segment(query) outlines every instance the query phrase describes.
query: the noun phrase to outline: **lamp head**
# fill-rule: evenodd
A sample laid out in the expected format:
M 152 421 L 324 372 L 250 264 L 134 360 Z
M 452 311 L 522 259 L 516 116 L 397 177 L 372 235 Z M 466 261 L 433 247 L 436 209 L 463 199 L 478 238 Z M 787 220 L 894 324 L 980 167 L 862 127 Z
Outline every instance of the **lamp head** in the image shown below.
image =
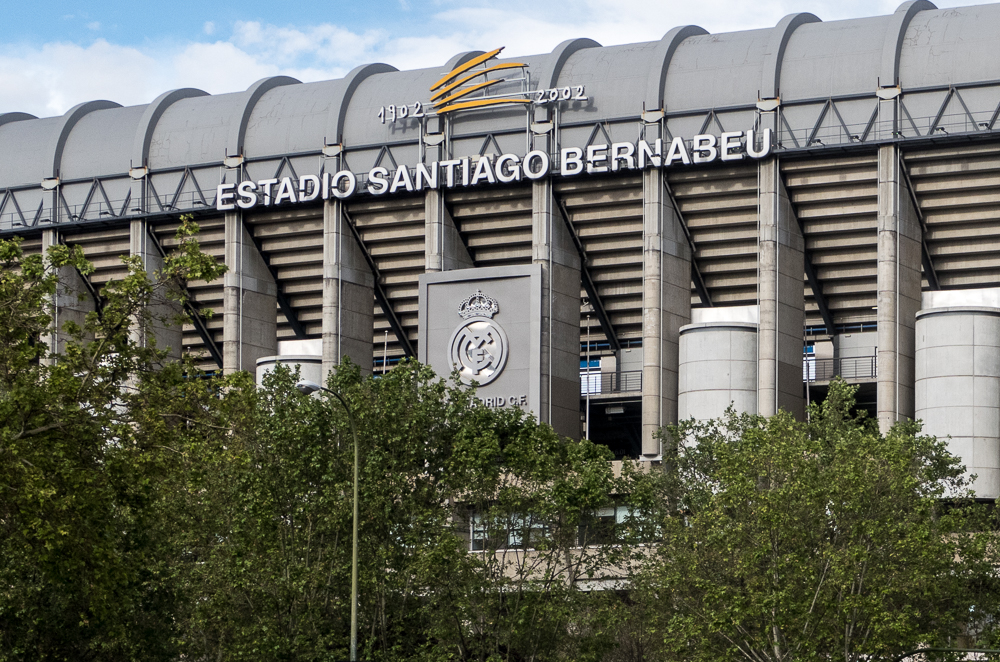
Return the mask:
M 320 385 L 312 381 L 303 379 L 296 383 L 295 388 L 304 395 L 311 395 L 322 388 Z

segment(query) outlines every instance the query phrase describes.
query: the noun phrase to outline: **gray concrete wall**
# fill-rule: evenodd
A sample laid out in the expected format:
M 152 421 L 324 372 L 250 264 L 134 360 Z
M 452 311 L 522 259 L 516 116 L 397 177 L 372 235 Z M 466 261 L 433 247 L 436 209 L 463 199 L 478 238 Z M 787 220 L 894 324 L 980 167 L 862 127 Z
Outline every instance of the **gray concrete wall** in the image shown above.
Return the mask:
M 434 369 L 440 377 L 449 379 L 456 369 L 459 380 L 466 385 L 478 384 L 475 395 L 490 407 L 516 407 L 533 412 L 541 421 L 548 421 L 548 411 L 542 397 L 549 380 L 543 380 L 542 277 L 541 264 L 444 271 L 420 275 L 419 283 L 418 360 Z M 464 308 L 470 305 L 483 306 L 478 312 Z
M 817 359 L 831 359 L 835 357 L 836 350 L 834 342 L 830 341 L 816 341 L 814 344 L 814 357 Z
M 130 226 L 130 254 L 141 258 L 146 271 L 154 286 L 154 292 L 149 310 L 152 319 L 148 329 L 136 329 L 134 333 L 137 342 L 144 345 L 151 335 L 158 349 L 169 350 L 168 358 L 175 360 L 181 358 L 183 334 L 181 326 L 172 320 L 184 311 L 177 302 L 167 298 L 166 284 L 157 282 L 156 274 L 163 269 L 164 261 L 151 236 L 148 221 L 140 219 L 131 221 Z
M 324 204 L 323 267 L 323 378 L 346 357 L 359 366 L 363 375 L 372 372 L 374 308 L 374 279 L 370 268 L 342 213 L 342 201 L 332 200 Z
M 277 288 L 264 260 L 257 250 L 239 212 L 226 213 L 225 222 L 225 262 L 228 268 L 224 281 L 224 327 L 223 370 L 225 374 L 243 370 L 255 372 L 257 359 L 277 353 L 277 305 L 276 300 Z
M 642 455 L 653 456 L 660 454 L 659 443 L 654 434 L 664 425 L 678 421 L 678 361 L 680 328 L 691 321 L 691 254 L 681 223 L 664 188 L 663 171 L 654 169 L 643 172 L 643 332 Z
M 850 358 L 875 356 L 878 346 L 878 332 L 860 332 L 858 333 L 841 334 L 834 337 L 834 356 L 837 358 Z
M 885 433 L 895 422 L 914 417 L 914 335 L 915 317 L 921 303 L 921 226 L 902 178 L 898 146 L 886 145 L 879 148 L 878 163 L 878 255 L 877 278 L 878 368 L 877 394 L 879 427 Z
M 72 267 L 62 267 L 57 270 L 58 284 L 53 300 L 53 317 L 51 330 L 42 340 L 49 348 L 51 352 L 60 353 L 64 351 L 68 336 L 63 330 L 63 325 L 70 321 L 82 326 L 85 321 L 86 314 L 94 310 L 94 300 L 89 294 L 79 273 Z M 41 250 L 44 255 L 50 247 L 60 243 L 59 230 L 43 230 Z
M 805 406 L 802 380 L 803 330 L 805 318 L 803 288 L 804 258 L 804 241 L 781 178 L 777 157 L 761 162 L 758 167 L 759 246 L 758 255 L 759 346 L 758 351 L 758 407 L 761 414 L 769 416 L 784 408 L 801 420 L 804 416 Z
M 551 179 L 532 183 L 532 263 L 542 267 L 541 408 L 540 419 L 550 423 L 559 434 L 578 438 L 580 434 L 580 305 L 581 283 L 579 255 L 564 221 L 555 205 Z
M 634 348 L 623 348 L 619 356 L 619 367 L 622 372 L 634 371 L 643 369 L 643 347 L 636 347 Z
M 925 433 L 943 438 L 949 436 L 949 449 L 961 458 L 970 473 L 978 476 L 973 485 L 977 497 L 994 499 L 1000 496 L 1000 308 L 974 307 L 947 307 L 920 311 L 916 317 L 915 372 L 915 416 L 923 421 Z
M 426 262 L 425 272 L 433 272 L 472 268 L 474 264 L 445 203 L 444 194 L 439 190 L 430 190 L 425 195 L 425 213 L 426 233 L 425 240 Z
M 736 322 L 694 323 L 681 327 L 679 338 L 679 386 L 678 415 L 680 420 L 695 419 L 706 420 L 722 416 L 731 404 L 738 413 L 758 412 L 758 363 L 757 359 L 758 329 L 757 324 Z

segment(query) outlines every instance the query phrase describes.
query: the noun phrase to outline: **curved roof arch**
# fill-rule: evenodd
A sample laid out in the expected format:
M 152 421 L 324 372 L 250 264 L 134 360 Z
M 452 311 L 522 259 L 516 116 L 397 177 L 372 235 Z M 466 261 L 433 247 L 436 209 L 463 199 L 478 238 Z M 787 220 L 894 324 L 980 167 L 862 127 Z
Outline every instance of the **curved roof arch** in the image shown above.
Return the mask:
M 699 26 L 689 25 L 671 28 L 656 45 L 651 56 L 651 65 L 647 75 L 647 84 L 644 99 L 645 107 L 650 110 L 665 109 L 664 96 L 664 90 L 667 73 L 670 62 L 678 46 L 689 37 L 709 34 L 706 30 Z
M 352 70 L 344 79 L 344 91 L 331 107 L 328 118 L 327 129 L 324 139 L 329 144 L 340 144 L 343 140 L 347 110 L 359 86 L 368 78 L 376 74 L 398 72 L 397 68 L 381 63 L 376 63 L 359 66 Z M 461 64 L 465 61 L 461 55 L 454 66 Z M 470 59 L 476 55 L 465 54 Z
M 458 53 L 447 61 L 444 66 L 444 71 L 449 71 L 465 63 L 474 58 L 485 54 L 487 51 L 475 50 Z
M 1000 24 L 1000 4 L 938 9 L 928 0 L 908 0 L 891 15 L 825 22 L 810 14 L 790 14 L 772 28 L 709 35 L 696 25 L 672 28 L 658 41 L 603 47 L 591 39 L 570 39 L 547 53 L 494 61 L 526 63 L 530 90 L 586 85 L 587 102 L 563 104 L 561 113 L 567 124 L 640 119 L 643 109 L 694 114 L 729 108 L 752 108 L 759 97 L 781 96 L 783 102 L 874 94 L 877 86 L 902 85 L 904 93 L 928 86 L 951 86 L 1000 80 L 1000 58 L 992 57 Z M 83 103 L 59 117 L 39 119 L 17 111 L 0 115 L 0 187 L 29 187 L 51 177 L 83 178 L 125 173 L 133 166 L 147 165 L 151 170 L 219 165 L 227 155 L 267 160 L 293 154 L 318 154 L 325 145 L 341 144 L 348 150 L 402 144 L 413 150 L 421 138 L 420 123 L 411 117 L 395 122 L 379 121 L 379 110 L 390 106 L 428 109 L 431 85 L 446 72 L 484 53 L 477 50 L 457 53 L 441 66 L 403 72 L 381 63 L 359 66 L 340 79 L 308 84 L 282 75 L 261 80 L 243 92 L 213 95 L 189 88 L 165 92 L 149 105 L 124 108 L 108 100 Z M 455 137 L 519 131 L 525 129 L 525 112 L 521 107 L 502 107 L 463 113 L 447 119 Z M 524 90 L 522 76 L 512 75 L 492 89 L 502 94 Z M 962 89 L 966 99 L 975 93 Z
M 755 103 L 758 97 L 764 59 L 773 29 L 766 28 L 748 31 L 690 36 L 677 46 L 667 71 L 663 94 L 669 111 L 686 111 L 717 108 Z
M 802 24 L 790 35 L 784 51 L 781 80 L 781 97 L 783 103 L 803 99 L 826 98 L 840 94 L 873 94 L 877 86 L 883 45 L 889 17 L 884 16 L 871 19 L 856 19 Z
M 171 104 L 183 99 L 209 95 L 205 91 L 194 88 L 182 88 L 165 92 L 158 96 L 152 103 L 145 107 L 132 148 L 130 167 L 143 167 L 147 165 L 150 143 L 157 123 L 162 115 Z
M 8 123 L 34 119 L 38 119 L 37 117 L 28 113 L 20 112 L 14 112 L 0 113 L 0 127 Z
M 146 106 L 130 106 L 91 112 L 80 118 L 66 137 L 59 165 L 59 176 L 61 181 L 126 174 L 130 165 L 135 136 L 138 131 Z
M 785 51 L 789 40 L 796 29 L 804 24 L 821 22 L 819 18 L 810 13 L 798 13 L 785 16 L 774 29 L 768 43 L 768 48 L 765 54 L 759 91 L 759 99 L 773 99 L 779 96 L 781 74 Z
M 880 86 L 892 86 L 897 84 L 899 80 L 899 62 L 904 38 L 911 20 L 920 11 L 937 9 L 935 5 L 927 0 L 908 0 L 898 7 L 894 14 L 890 17 L 883 47 L 879 81 Z
M 287 76 L 272 76 L 257 81 L 244 93 L 245 99 L 238 122 L 232 123 L 225 152 L 227 156 L 242 156 L 244 149 L 244 140 L 248 124 L 251 116 L 257 103 L 266 93 L 275 88 L 283 86 L 301 84 L 300 80 Z
M 95 111 L 121 108 L 121 105 L 115 102 L 104 100 L 97 100 L 82 103 L 70 109 L 60 118 L 57 131 L 53 132 L 46 154 L 50 154 L 52 163 L 49 177 L 58 177 L 64 148 L 69 137 L 75 126 L 84 116 Z
M 987 56 L 983 53 L 995 53 L 1000 32 L 1000 3 L 966 7 L 922 11 L 911 17 L 903 41 L 898 64 L 898 77 L 904 87 L 943 85 L 972 81 L 1000 80 L 1000 58 Z M 955 69 L 961 65 L 964 80 L 957 79 Z
M 601 44 L 589 38 L 577 38 L 564 41 L 557 46 L 552 52 L 546 67 L 542 68 L 542 73 L 538 78 L 540 87 L 544 89 L 556 87 L 559 83 L 559 77 L 565 64 L 570 57 L 579 50 L 593 48 L 600 48 Z

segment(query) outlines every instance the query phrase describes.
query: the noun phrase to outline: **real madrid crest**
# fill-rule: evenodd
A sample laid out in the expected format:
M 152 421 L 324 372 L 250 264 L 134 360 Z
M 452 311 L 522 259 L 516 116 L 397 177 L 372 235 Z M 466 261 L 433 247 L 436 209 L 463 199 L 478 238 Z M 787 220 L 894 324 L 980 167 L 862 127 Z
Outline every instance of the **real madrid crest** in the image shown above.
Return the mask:
M 449 343 L 449 362 L 459 370 L 461 382 L 469 385 L 474 381 L 481 385 L 487 384 L 499 377 L 507 361 L 508 341 L 503 329 L 493 318 L 499 311 L 499 305 L 497 301 L 478 290 L 459 304 L 458 313 L 465 321 L 456 328 Z

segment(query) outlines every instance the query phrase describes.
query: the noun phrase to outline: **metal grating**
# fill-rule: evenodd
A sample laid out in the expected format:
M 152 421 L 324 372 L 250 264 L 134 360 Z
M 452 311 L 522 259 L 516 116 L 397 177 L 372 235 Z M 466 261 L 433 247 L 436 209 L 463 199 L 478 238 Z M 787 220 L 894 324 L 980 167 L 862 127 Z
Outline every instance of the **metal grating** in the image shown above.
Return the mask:
M 213 313 L 204 321 L 215 343 L 221 348 L 223 343 L 223 282 L 221 278 L 209 283 L 202 281 L 192 281 L 187 284 L 188 291 L 197 310 L 208 309 Z M 201 249 L 221 262 L 225 261 L 225 221 L 223 217 L 199 220 L 200 231 L 198 238 Z M 201 357 L 198 364 L 206 371 L 219 370 L 218 366 L 209 354 L 202 339 L 193 325 L 185 324 L 183 328 L 183 352 Z M 169 223 L 155 226 L 154 231 L 160 244 L 168 254 L 178 245 L 175 235 L 179 223 Z
M 877 290 L 877 157 L 873 154 L 847 157 L 781 161 L 781 169 L 788 193 L 803 229 L 807 254 L 812 263 L 835 324 L 846 324 L 875 321 Z M 825 326 L 809 286 L 805 283 L 807 326 Z
M 425 220 L 424 199 L 421 195 L 374 200 L 350 205 L 348 211 L 356 226 L 363 243 L 378 268 L 387 297 L 412 345 L 416 347 L 418 324 L 418 279 L 425 269 Z M 375 353 L 381 361 L 385 332 L 389 330 L 387 356 L 390 361 L 402 357 L 405 353 L 397 341 L 381 308 L 373 301 L 375 318 L 373 336 L 376 349 Z
M 667 171 L 668 181 L 690 231 L 695 247 L 694 257 L 700 268 L 712 301 L 716 305 L 744 305 L 757 303 L 757 170 L 755 166 L 742 166 L 699 169 L 680 168 Z M 702 305 L 697 293 L 692 289 L 692 306 Z
M 573 180 L 558 183 L 554 192 L 563 202 L 571 218 L 571 222 L 587 256 L 590 273 L 618 339 L 642 338 L 643 255 L 642 246 L 643 211 L 641 174 L 623 177 Z M 605 339 L 597 315 L 590 314 L 590 341 L 598 343 Z M 581 307 L 581 341 L 585 340 L 588 307 Z M 581 290 L 581 298 L 587 295 Z
M 904 158 L 927 229 L 926 238 L 930 255 L 942 289 L 1000 287 L 1000 147 L 994 144 L 931 149 L 904 152 Z
M 323 229 L 324 225 L 322 209 L 309 208 L 299 210 L 293 209 L 246 217 L 245 222 L 259 244 L 264 258 L 277 274 L 277 287 L 286 297 L 298 321 L 309 338 L 322 338 L 323 262 Z M 295 332 L 278 305 L 277 314 L 278 329 L 277 334 L 278 340 L 296 339 Z

